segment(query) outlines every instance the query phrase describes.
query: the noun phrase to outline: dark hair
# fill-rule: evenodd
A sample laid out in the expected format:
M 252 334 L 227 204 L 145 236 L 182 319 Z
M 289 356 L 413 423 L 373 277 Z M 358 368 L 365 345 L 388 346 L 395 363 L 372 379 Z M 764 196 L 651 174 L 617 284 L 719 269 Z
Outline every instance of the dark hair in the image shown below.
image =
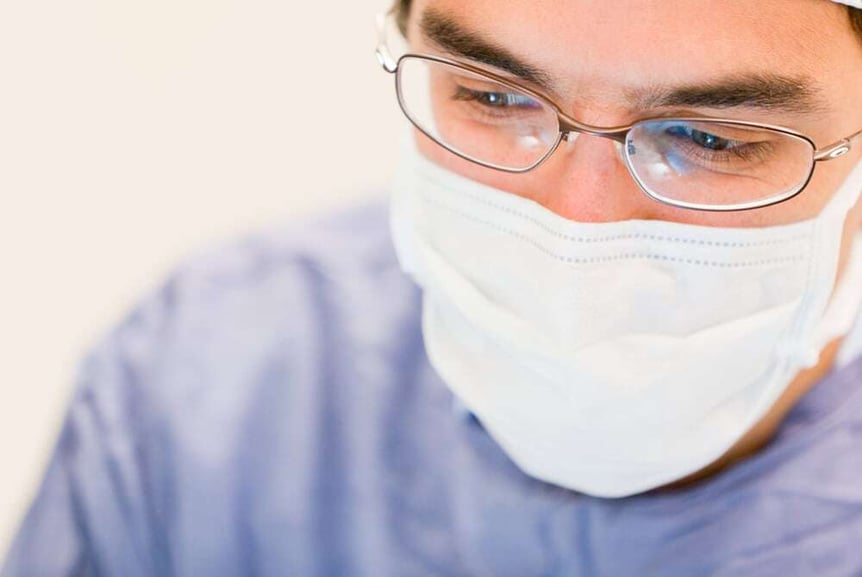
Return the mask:
M 398 0 L 398 4 L 396 10 L 397 22 L 400 30 L 406 37 L 407 21 L 409 16 L 410 8 L 412 0 Z
M 850 15 L 850 19 L 853 27 L 862 40 L 862 9 L 852 8 L 848 8 Z M 403 3 L 407 3 L 407 7 L 409 11 L 410 0 L 403 0 Z
M 411 6 L 412 0 L 399 0 L 397 10 L 398 24 L 402 32 L 406 33 L 406 26 Z M 859 37 L 862 42 L 862 9 L 847 7 L 851 24 Z

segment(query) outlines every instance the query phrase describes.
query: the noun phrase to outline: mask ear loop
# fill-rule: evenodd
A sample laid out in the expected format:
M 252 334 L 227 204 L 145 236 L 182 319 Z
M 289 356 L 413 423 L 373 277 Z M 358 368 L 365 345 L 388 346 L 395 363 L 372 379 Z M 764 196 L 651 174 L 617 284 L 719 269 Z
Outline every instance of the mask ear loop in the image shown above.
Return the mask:
M 820 213 L 812 219 L 812 241 L 809 249 L 811 255 L 806 283 L 805 294 L 811 297 L 800 302 L 800 312 L 794 325 L 788 332 L 789 341 L 798 343 L 799 350 L 784 351 L 790 359 L 797 355 L 803 367 L 808 368 L 815 366 L 826 343 L 821 341 L 826 329 L 821 328 L 830 309 L 839 288 L 838 281 L 838 269 L 845 222 L 849 213 L 862 196 L 862 160 L 853 169 Z M 825 242 L 831 245 L 826 251 L 821 248 Z M 809 338 L 800 338 L 807 333 Z M 829 287 L 823 287 L 827 282 Z
M 824 347 L 834 339 L 845 336 L 853 329 L 862 308 L 862 231 L 856 233 L 851 245 L 846 264 L 842 276 L 837 283 L 815 338 L 817 344 Z

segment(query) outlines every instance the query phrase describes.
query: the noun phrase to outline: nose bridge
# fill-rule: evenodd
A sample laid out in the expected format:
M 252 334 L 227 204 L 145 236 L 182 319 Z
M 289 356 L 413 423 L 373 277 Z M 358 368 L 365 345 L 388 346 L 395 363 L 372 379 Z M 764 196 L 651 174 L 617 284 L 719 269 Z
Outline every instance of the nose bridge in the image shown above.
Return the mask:
M 563 149 L 569 152 L 569 156 L 576 157 L 575 147 L 580 149 L 580 160 L 587 155 L 603 155 L 594 157 L 593 166 L 602 167 L 607 161 L 600 150 L 607 150 L 608 146 L 600 146 L 603 143 L 612 145 L 620 165 L 628 169 L 625 153 L 626 135 L 615 133 L 599 132 L 583 130 L 571 130 L 563 133 Z M 594 141 L 588 146 L 585 141 Z
M 564 145 L 560 147 L 549 161 L 549 170 L 553 172 L 550 182 L 554 183 L 553 189 L 545 198 L 546 207 L 562 216 L 584 222 L 609 222 L 633 219 L 651 219 L 656 208 L 655 203 L 646 197 L 630 174 L 625 162 L 620 139 L 605 132 L 594 134 L 590 131 L 567 131 L 575 138 L 569 137 Z
M 619 141 L 604 134 L 594 134 L 590 132 L 573 131 L 565 141 L 565 146 L 561 147 L 561 159 L 572 173 L 578 173 L 585 178 L 591 175 L 606 177 L 607 175 L 627 172 L 622 152 L 622 147 Z

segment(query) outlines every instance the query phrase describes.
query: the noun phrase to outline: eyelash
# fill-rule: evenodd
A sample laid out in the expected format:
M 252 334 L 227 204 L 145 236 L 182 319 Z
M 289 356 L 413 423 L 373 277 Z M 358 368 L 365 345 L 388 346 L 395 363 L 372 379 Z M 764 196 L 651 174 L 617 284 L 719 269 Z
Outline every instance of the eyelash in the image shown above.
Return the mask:
M 766 160 L 772 149 L 772 145 L 764 142 L 745 144 L 741 146 L 722 150 L 710 150 L 689 141 L 680 145 L 687 157 L 697 162 L 703 163 L 706 167 L 726 165 L 736 161 L 750 162 Z
M 451 100 L 465 102 L 473 102 L 479 105 L 488 115 L 500 115 L 505 114 L 509 115 L 514 112 L 535 110 L 540 106 L 527 97 L 509 92 L 486 91 L 470 89 L 462 85 L 457 85 Z M 501 104 L 495 103 L 490 103 L 483 100 L 492 95 L 502 96 L 505 102 Z M 512 103 L 512 100 L 522 98 L 527 104 Z M 507 112 L 500 112 L 503 110 Z

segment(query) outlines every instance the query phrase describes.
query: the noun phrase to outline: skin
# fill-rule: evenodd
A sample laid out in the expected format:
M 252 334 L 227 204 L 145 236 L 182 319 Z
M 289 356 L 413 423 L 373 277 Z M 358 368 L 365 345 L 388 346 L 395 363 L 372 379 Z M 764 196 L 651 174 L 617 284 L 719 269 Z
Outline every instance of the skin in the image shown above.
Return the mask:
M 585 123 L 606 127 L 624 125 L 641 118 L 665 115 L 722 117 L 784 126 L 809 136 L 820 148 L 862 129 L 862 44 L 848 21 L 845 7 L 823 0 L 727 0 L 639 0 L 635 2 L 609 2 L 605 0 L 470 0 L 416 0 L 407 24 L 412 52 L 441 53 L 420 34 L 419 19 L 429 9 L 451 18 L 461 26 L 489 40 L 558 79 L 550 96 L 569 115 Z M 755 227 L 794 223 L 817 215 L 862 156 L 862 139 L 847 156 L 818 164 L 813 179 L 802 194 L 782 204 L 747 212 L 712 213 L 673 208 L 648 199 L 632 180 L 610 140 L 582 135 L 570 144 L 564 143 L 545 164 L 526 174 L 516 175 L 484 168 L 451 155 L 417 134 L 418 147 L 426 156 L 446 168 L 483 183 L 535 201 L 564 218 L 584 222 L 607 222 L 631 219 L 660 219 L 706 226 Z M 658 84 L 670 86 L 708 83 L 730 73 L 771 73 L 808 78 L 823 101 L 817 112 L 803 113 L 750 107 L 641 109 L 630 98 L 631 91 Z M 790 409 L 831 369 L 840 341 L 825 347 L 816 366 L 799 374 L 767 415 L 716 463 L 664 489 L 673 489 L 705 479 L 762 449 L 772 438 Z M 862 225 L 862 201 L 845 220 L 840 272 L 844 267 L 851 240 Z

